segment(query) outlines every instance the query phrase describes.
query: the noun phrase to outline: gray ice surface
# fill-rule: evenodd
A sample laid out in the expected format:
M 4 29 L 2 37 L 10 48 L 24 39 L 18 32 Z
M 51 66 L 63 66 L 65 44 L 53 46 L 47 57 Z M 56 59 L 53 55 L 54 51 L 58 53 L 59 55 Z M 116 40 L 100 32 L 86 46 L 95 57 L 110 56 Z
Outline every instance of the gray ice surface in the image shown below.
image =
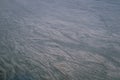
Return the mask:
M 120 0 L 0 0 L 0 80 L 120 80 Z

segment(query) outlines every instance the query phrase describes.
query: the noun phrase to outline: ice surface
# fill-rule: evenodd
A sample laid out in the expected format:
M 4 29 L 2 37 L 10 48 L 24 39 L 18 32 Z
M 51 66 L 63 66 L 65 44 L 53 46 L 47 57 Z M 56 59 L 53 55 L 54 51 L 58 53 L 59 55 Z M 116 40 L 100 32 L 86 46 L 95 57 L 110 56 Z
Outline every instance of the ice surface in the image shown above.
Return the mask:
M 0 80 L 120 80 L 120 0 L 0 0 Z

